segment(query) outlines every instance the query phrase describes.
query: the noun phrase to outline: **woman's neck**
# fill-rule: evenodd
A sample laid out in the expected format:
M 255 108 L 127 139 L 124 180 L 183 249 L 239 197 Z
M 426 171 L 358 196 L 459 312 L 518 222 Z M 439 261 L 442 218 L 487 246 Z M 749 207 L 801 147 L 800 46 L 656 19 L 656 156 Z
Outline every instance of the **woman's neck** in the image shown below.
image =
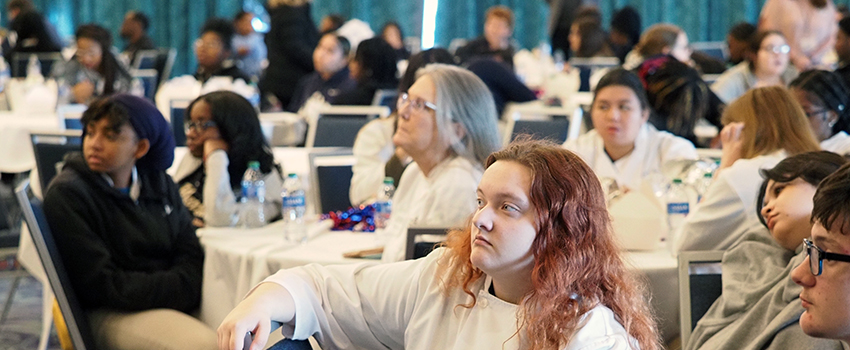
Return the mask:
M 492 281 L 494 294 L 496 297 L 507 302 L 518 305 L 527 294 L 533 289 L 530 277 L 530 270 L 529 273 L 523 275 L 527 277 L 520 280 L 515 279 L 501 278 L 493 277 Z
M 765 86 L 782 85 L 782 75 L 773 75 L 762 72 L 757 69 L 753 73 L 757 81 L 756 86 Z
M 450 157 L 451 153 L 450 149 L 447 149 L 443 152 L 424 152 L 421 154 L 415 155 L 411 154 L 411 157 L 418 166 L 425 176 L 428 177 L 431 171 L 439 164 Z
M 624 157 L 632 152 L 635 148 L 634 143 L 626 146 L 613 146 L 605 145 L 604 148 L 606 153 L 612 161 L 616 161 Z

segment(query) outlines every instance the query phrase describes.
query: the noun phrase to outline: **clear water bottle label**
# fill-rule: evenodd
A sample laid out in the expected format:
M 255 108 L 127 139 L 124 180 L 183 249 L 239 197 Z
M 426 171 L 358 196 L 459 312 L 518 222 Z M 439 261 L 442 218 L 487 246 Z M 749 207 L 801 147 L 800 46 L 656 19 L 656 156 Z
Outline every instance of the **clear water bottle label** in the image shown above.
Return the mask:
M 305 197 L 303 196 L 286 196 L 282 198 L 283 204 L 282 202 L 283 207 L 296 207 L 305 206 Z
M 668 203 L 667 206 L 667 213 L 670 214 L 683 214 L 687 215 L 689 212 L 689 203 Z
M 245 198 L 252 198 L 257 197 L 257 194 L 256 187 L 250 186 L 243 186 L 242 189 L 242 196 Z

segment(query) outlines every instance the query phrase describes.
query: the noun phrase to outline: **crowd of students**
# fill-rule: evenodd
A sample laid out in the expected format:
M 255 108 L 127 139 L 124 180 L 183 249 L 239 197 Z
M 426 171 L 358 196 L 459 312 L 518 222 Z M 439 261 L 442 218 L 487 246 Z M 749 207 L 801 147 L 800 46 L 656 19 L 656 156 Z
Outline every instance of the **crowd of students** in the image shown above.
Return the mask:
M 352 204 L 369 203 L 385 175 L 396 178 L 393 214 L 381 238 L 385 245 L 382 262 L 325 267 L 312 265 L 278 272 L 259 284 L 225 319 L 216 332 L 191 316 L 199 306 L 204 252 L 194 231 L 203 226 L 235 226 L 239 181 L 249 161 L 258 160 L 268 193 L 280 192 L 284 164 L 278 164 L 261 132 L 257 111 L 242 95 L 221 91 L 204 94 L 190 103 L 183 120 L 188 150 L 172 179 L 164 171 L 174 163 L 174 140 L 167 121 L 148 100 L 128 94 L 132 82 L 122 62 L 112 53 L 110 33 L 95 24 L 77 29 L 75 58 L 56 73 L 72 90 L 74 100 L 90 105 L 83 116 L 83 151 L 72 155 L 44 193 L 44 210 L 76 292 L 88 314 L 98 347 L 122 349 L 151 348 L 243 349 L 246 333 L 253 333 L 252 350 L 265 345 L 272 322 L 282 322 L 285 337 L 302 340 L 312 336 L 325 348 L 661 349 L 662 345 L 643 284 L 623 260 L 612 231 L 602 183 L 611 178 L 623 191 L 638 190 L 660 173 L 666 163 L 697 160 L 695 126 L 700 118 L 722 128 L 714 144 L 723 147 L 717 174 L 680 229 L 670 235 L 674 252 L 723 249 L 723 293 L 698 323 L 684 349 L 843 349 L 850 337 L 850 165 L 844 157 L 850 149 L 847 85 L 841 74 L 813 67 L 824 62 L 822 52 L 799 42 L 805 33 L 788 34 L 781 25 L 737 26 L 730 33 L 730 44 L 743 50 L 711 87 L 700 77 L 712 64 L 692 55 L 685 32 L 673 24 L 654 24 L 640 36 L 628 33 L 630 25 L 613 28 L 610 38 L 603 32 L 597 10 L 584 7 L 572 23 L 567 45 L 576 57 L 622 54 L 623 67 L 611 69 L 594 84 L 590 115 L 594 129 L 561 145 L 524 138 L 502 146 L 497 127 L 501 103 L 512 98 L 518 80 L 512 71 L 514 17 L 508 8 L 497 5 L 485 14 L 484 34 L 453 54 L 439 47 L 410 55 L 399 44 L 402 32 L 397 24 L 387 24 L 379 36 L 353 44 L 333 29 L 334 17 L 321 33 L 309 21 L 309 1 L 270 0 L 272 26 L 265 38 L 269 59 L 304 68 L 266 67 L 260 86 L 293 113 L 310 103 L 369 104 L 377 89 L 398 89 L 399 96 L 393 117 L 370 122 L 359 132 L 353 150 L 357 159 L 350 194 Z M 230 60 L 236 55 L 249 57 L 258 40 L 247 28 L 251 14 L 239 13 L 235 31 L 247 38 L 235 41 L 231 21 L 211 18 L 204 26 L 196 43 L 199 81 L 219 75 L 254 80 Z M 420 260 L 401 262 L 406 229 L 413 224 L 452 227 L 443 246 Z M 130 53 L 148 47 L 146 17 L 134 12 L 124 17 Z M 842 68 L 849 57 L 842 57 L 850 19 L 835 19 L 835 48 Z M 280 203 L 273 199 L 264 204 L 266 218 L 279 218 Z M 830 0 L 810 0 L 814 10 L 835 10 Z M 769 0 L 762 16 L 777 16 L 776 0 Z M 407 58 L 405 74 L 397 74 L 397 61 Z M 623 9 L 616 18 L 630 18 L 631 12 Z

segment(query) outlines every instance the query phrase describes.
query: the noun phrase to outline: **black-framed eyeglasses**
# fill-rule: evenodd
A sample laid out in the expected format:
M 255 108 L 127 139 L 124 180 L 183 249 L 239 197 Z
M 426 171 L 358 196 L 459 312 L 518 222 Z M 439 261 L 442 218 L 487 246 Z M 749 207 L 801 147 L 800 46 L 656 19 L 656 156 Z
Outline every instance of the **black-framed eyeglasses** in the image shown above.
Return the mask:
M 209 120 L 205 122 L 193 122 L 189 121 L 184 123 L 184 130 L 187 134 L 190 130 L 194 130 L 197 133 L 201 133 L 211 127 L 215 127 L 216 123 L 212 120 Z
M 809 262 L 810 272 L 815 276 L 820 276 L 823 271 L 823 260 L 828 260 L 850 262 L 850 255 L 824 252 L 823 250 L 816 246 L 809 239 L 804 239 L 804 243 L 806 246 L 807 254 L 809 258 Z
M 411 99 L 407 93 L 401 93 L 397 101 L 397 109 L 401 110 L 404 105 L 409 103 L 410 107 L 414 110 L 420 112 L 424 111 L 426 107 L 427 108 L 436 111 L 437 107 L 436 105 L 430 102 L 420 99 Z
M 815 116 L 819 116 L 829 112 L 829 109 L 824 108 L 816 111 L 808 112 L 806 111 L 805 113 L 808 118 L 811 118 Z

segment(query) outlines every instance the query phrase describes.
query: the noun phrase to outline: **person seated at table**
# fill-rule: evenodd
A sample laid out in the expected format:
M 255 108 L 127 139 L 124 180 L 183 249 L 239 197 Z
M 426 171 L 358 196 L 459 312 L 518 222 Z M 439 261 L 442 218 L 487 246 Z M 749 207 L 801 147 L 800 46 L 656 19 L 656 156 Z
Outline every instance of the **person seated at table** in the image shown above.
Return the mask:
M 631 6 L 625 6 L 616 11 L 612 16 L 610 22 L 609 43 L 615 55 L 619 59 L 621 63 L 625 61 L 626 56 L 640 40 L 641 32 L 641 18 L 639 13 Z
M 400 148 L 395 146 L 392 139 L 396 128 L 398 112 L 397 110 L 388 118 L 378 118 L 369 122 L 359 130 L 352 150 L 356 160 L 352 168 L 352 175 L 349 195 L 351 203 L 356 205 L 368 202 L 374 199 L 378 191 L 383 188 L 383 179 L 388 176 L 393 178 L 395 187 L 398 188 L 401 175 L 412 159 Z M 416 72 L 427 65 L 432 63 L 453 64 L 453 56 L 444 48 L 432 48 L 415 54 L 410 57 L 407 68 L 398 85 L 398 91 L 406 93 L 416 80 Z
M 636 68 L 647 58 L 662 54 L 667 54 L 672 56 L 684 63 L 690 64 L 692 51 L 689 47 L 689 43 L 687 35 L 682 29 L 675 25 L 667 23 L 661 23 L 650 26 L 641 36 L 640 40 L 631 52 L 628 53 L 623 64 L 623 68 L 632 70 Z
M 741 237 L 747 228 L 758 221 L 755 209 L 758 190 L 762 180 L 758 174 L 760 169 L 771 167 L 788 156 L 820 149 L 805 114 L 790 92 L 784 87 L 773 86 L 752 89 L 726 107 L 721 120 L 725 126 L 719 134 L 723 149 L 719 169 L 699 204 L 693 208 L 684 223 L 674 235 L 674 251 L 705 250 L 726 250 Z
M 136 53 L 142 50 L 154 50 L 157 48 L 147 32 L 149 25 L 149 19 L 144 13 L 137 11 L 128 11 L 125 16 L 120 29 L 120 36 L 128 43 L 122 52 L 128 60 L 127 63 L 132 66 L 135 63 Z
M 257 81 L 262 72 L 264 62 L 267 56 L 267 49 L 264 40 L 264 35 L 255 31 L 252 23 L 255 17 L 253 13 L 242 10 L 235 15 L 233 23 L 235 34 L 233 37 L 233 43 L 235 58 L 239 64 L 240 69 Z
M 221 76 L 230 77 L 234 80 L 241 79 L 247 83 L 252 81 L 249 75 L 237 67 L 230 58 L 232 53 L 232 40 L 235 32 L 232 24 L 227 20 L 220 18 L 213 18 L 208 20 L 202 27 L 200 37 L 194 42 L 195 53 L 198 63 L 198 68 L 194 75 L 197 80 L 203 83 L 215 76 Z
M 9 0 L 6 4 L 8 19 L 9 33 L 5 35 L 0 51 L 8 64 L 12 63 L 16 53 L 39 53 L 60 52 L 64 45 L 54 26 L 38 11 L 30 0 Z
M 484 31 L 483 35 L 470 41 L 465 45 L 457 49 L 455 53 L 458 61 L 462 64 L 468 63 L 471 59 L 482 56 L 489 57 L 494 57 L 501 62 L 508 64 L 513 69 L 513 58 L 515 50 L 511 44 L 511 39 L 513 34 L 514 22 L 514 15 L 510 8 L 500 5 L 488 8 L 485 16 Z
M 87 104 L 97 97 L 133 90 L 133 80 L 128 70 L 116 57 L 112 50 L 112 37 L 108 30 L 96 24 L 88 24 L 79 26 L 75 33 L 77 49 L 73 58 L 63 64 L 56 64 L 51 75 L 60 84 L 60 103 L 65 102 Z M 68 91 L 64 97 L 62 91 Z
M 420 70 L 417 80 L 398 100 L 398 125 L 392 139 L 394 144 L 401 149 L 414 160 L 403 172 L 393 199 L 393 213 L 380 237 L 386 243 L 382 259 L 386 262 L 403 260 L 404 256 L 407 228 L 411 225 L 423 225 L 452 228 L 461 226 L 468 215 L 474 211 L 474 189 L 482 174 L 484 161 L 487 155 L 500 147 L 492 96 L 484 83 L 472 73 L 459 67 L 441 64 L 431 64 Z
M 356 86 L 356 82 L 351 76 L 348 68 L 349 60 L 350 44 L 348 40 L 334 32 L 331 32 L 323 35 L 313 53 L 313 64 L 316 72 L 311 73 L 300 80 L 296 86 L 291 102 L 287 108 L 289 112 L 296 112 L 312 98 L 318 98 L 317 91 L 321 96 L 321 101 L 332 103 L 337 96 L 351 90 Z
M 802 107 L 808 118 L 814 132 L 819 141 L 822 149 L 834 152 L 843 155 L 850 153 L 850 137 L 847 132 L 850 127 L 850 92 L 843 80 L 837 73 L 821 70 L 810 70 L 803 73 L 790 83 L 790 89 Z
M 613 53 L 608 46 L 606 42 L 606 33 L 602 28 L 600 22 L 595 18 L 579 18 L 571 25 L 571 29 L 568 38 L 571 51 L 571 57 L 577 58 L 611 57 Z M 579 90 L 584 92 L 591 91 L 591 84 L 590 79 L 592 74 L 596 73 L 595 70 L 587 67 L 579 67 L 579 79 L 580 83 Z M 570 70 L 569 65 L 564 70 Z M 604 72 L 597 73 L 602 75 Z
M 828 151 L 802 153 L 786 158 L 771 169 L 762 170 L 763 181 L 757 202 L 756 213 L 761 222 L 751 226 L 730 249 L 723 254 L 722 263 L 723 278 L 722 293 L 696 325 L 684 349 L 800 349 L 844 349 L 839 342 L 814 339 L 804 334 L 797 322 L 803 310 L 798 300 L 800 289 L 789 277 L 792 270 L 806 256 L 802 251 L 803 239 L 811 236 L 813 197 L 819 182 L 848 162 L 844 157 Z
M 83 309 L 87 313 L 96 347 L 104 349 L 210 349 L 216 345 L 216 332 L 190 315 L 200 306 L 204 254 L 192 223 L 192 215 L 183 204 L 175 184 L 165 172 L 174 158 L 174 142 L 169 124 L 152 103 L 142 98 L 125 94 L 116 94 L 93 101 L 82 117 L 83 130 L 82 153 L 74 153 L 67 157 L 62 169 L 46 190 L 43 208 L 72 287 Z
M 750 41 L 750 50 L 744 61 L 729 69 L 718 77 L 716 81 L 710 87 L 724 103 L 730 103 L 752 88 L 772 85 L 785 86 L 796 76 L 797 72 L 793 67 L 789 66 L 788 53 L 790 49 L 785 39 L 781 33 L 776 31 L 758 32 Z
M 846 343 L 850 340 L 850 289 L 847 281 L 850 275 L 846 265 L 850 258 L 847 254 L 850 250 L 850 236 L 848 232 L 850 213 L 850 165 L 845 165 L 820 183 L 813 199 L 811 238 L 805 242 L 806 257 L 800 261 L 791 274 L 791 279 L 803 289 L 799 294 L 802 301 L 802 306 L 805 310 L 800 317 L 799 323 L 803 331 L 810 336 L 821 338 L 839 339 Z
M 755 26 L 747 22 L 739 22 L 730 29 L 726 37 L 729 55 L 727 64 L 736 65 L 744 61 L 749 53 L 750 41 L 757 31 Z
M 385 23 L 381 30 L 381 36 L 386 42 L 392 46 L 396 53 L 397 60 L 408 60 L 411 54 L 404 45 L 404 37 L 401 29 L 398 23 L 394 21 L 390 21 Z
M 704 81 L 696 70 L 689 66 L 668 55 L 660 55 L 646 60 L 637 68 L 637 73 L 647 90 L 647 96 L 654 113 L 650 115 L 649 122 L 659 130 L 666 131 L 689 140 L 696 146 L 698 142 L 694 129 L 700 119 L 704 119 L 719 129 L 723 128 L 720 122 L 721 111 L 725 106 Z
M 641 287 L 622 259 L 610 227 L 603 192 L 591 169 L 574 154 L 546 141 L 517 142 L 487 157 L 486 169 L 477 188 L 477 208 L 464 227 L 450 232 L 445 246 L 418 260 L 391 264 L 368 263 L 330 266 L 311 265 L 279 271 L 258 285 L 224 320 L 219 328 L 219 349 L 242 350 L 246 332 L 256 334 L 251 348 L 261 348 L 267 342 L 271 320 L 284 323 L 283 335 L 294 340 L 313 336 L 323 348 L 490 349 L 660 349 L 657 332 Z
M 187 108 L 185 114 L 186 146 L 189 151 L 180 162 L 174 177 L 175 182 L 179 185 L 181 197 L 194 216 L 196 226 L 228 227 L 237 224 L 238 214 L 237 200 L 241 191 L 241 181 L 249 162 L 258 161 L 263 174 L 266 193 L 264 204 L 264 217 L 268 223 L 280 216 L 282 180 L 281 172 L 262 133 L 257 113 L 249 101 L 240 95 L 229 91 L 216 91 L 198 97 Z
M 351 77 L 357 82 L 355 88 L 339 94 L 331 104 L 338 105 L 371 105 L 376 91 L 380 89 L 395 89 L 398 83 L 395 53 L 392 47 L 385 41 L 379 37 L 374 37 L 360 42 L 353 58 L 348 65 Z
M 583 158 L 599 177 L 613 179 L 621 189 L 640 190 L 643 182 L 648 177 L 654 174 L 660 175 L 663 164 L 674 160 L 697 159 L 697 154 L 693 145 L 687 140 L 657 129 L 647 122 L 650 112 L 650 106 L 641 80 L 633 72 L 618 68 L 611 71 L 601 78 L 595 91 L 590 113 L 594 129 L 576 139 L 566 140 L 564 147 L 576 153 Z
M 522 82 L 508 65 L 495 59 L 483 58 L 473 59 L 466 65 L 466 68 L 477 75 L 486 84 L 493 96 L 497 110 L 496 119 L 500 119 L 504 111 L 506 104 L 511 102 L 520 103 L 533 101 L 537 99 L 537 95 Z

